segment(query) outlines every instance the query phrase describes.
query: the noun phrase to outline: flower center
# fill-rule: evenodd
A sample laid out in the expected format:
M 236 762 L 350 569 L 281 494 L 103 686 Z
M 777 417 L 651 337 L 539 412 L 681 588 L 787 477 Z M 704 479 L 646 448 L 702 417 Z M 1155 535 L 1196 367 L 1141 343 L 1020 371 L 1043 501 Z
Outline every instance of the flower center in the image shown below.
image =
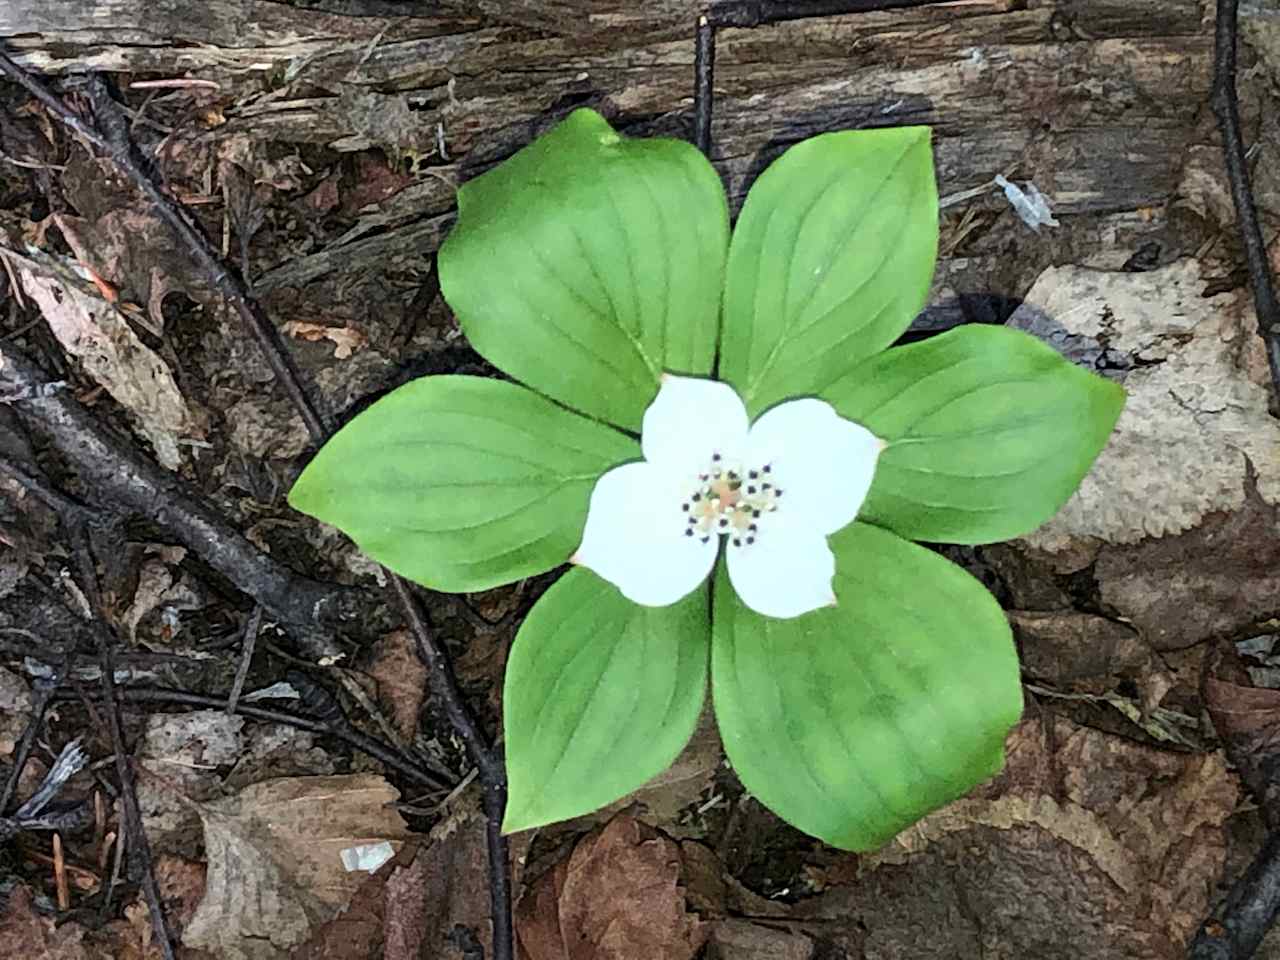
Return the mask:
M 772 465 L 768 463 L 744 469 L 738 464 L 727 464 L 721 454 L 717 452 L 712 454 L 708 470 L 697 475 L 693 491 L 681 504 L 684 521 L 684 532 L 687 537 L 699 537 L 704 544 L 715 534 L 725 534 L 733 547 L 742 548 L 754 545 L 760 534 L 760 521 L 766 515 L 776 511 L 783 492 L 774 482 Z

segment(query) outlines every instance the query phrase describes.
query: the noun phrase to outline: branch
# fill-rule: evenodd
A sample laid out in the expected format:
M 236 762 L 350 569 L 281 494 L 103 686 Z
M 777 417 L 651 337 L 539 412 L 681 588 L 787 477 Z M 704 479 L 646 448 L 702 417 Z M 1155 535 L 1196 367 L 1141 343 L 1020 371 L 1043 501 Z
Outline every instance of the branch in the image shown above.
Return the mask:
M 831 16 L 935 5 L 951 2 L 951 0 L 738 0 L 713 5 L 706 13 L 712 27 L 735 27 L 752 28 L 767 24 Z
M 49 107 L 56 117 L 78 132 L 86 132 L 88 141 L 104 151 L 152 202 L 161 218 L 169 224 L 214 288 L 221 293 L 256 338 L 275 375 L 302 418 L 315 445 L 326 442 L 330 430 L 310 400 L 282 338 L 233 265 L 222 259 L 196 219 L 162 186 L 154 164 L 137 149 L 104 77 L 95 74 L 89 77 L 89 94 L 96 122 L 94 127 L 69 110 L 0 50 L 0 68 Z M 447 653 L 431 630 L 419 600 L 406 582 L 392 574 L 393 585 L 421 656 L 430 668 L 429 681 L 476 767 L 483 787 L 489 846 L 490 885 L 494 960 L 512 960 L 513 938 L 508 852 L 501 825 L 506 793 L 505 772 L 501 758 L 489 746 L 466 705 L 450 667 Z M 269 607 L 265 596 L 256 597 Z M 189 506 L 203 509 L 193 500 Z
M 14 405 L 20 416 L 33 422 L 83 477 L 85 489 L 93 490 L 97 497 L 154 520 L 244 592 L 262 603 L 273 615 L 290 624 L 313 630 L 317 624 L 337 622 L 348 616 L 356 594 L 351 588 L 322 584 L 292 572 L 256 548 L 180 477 L 137 455 L 130 447 L 108 435 L 82 406 L 63 393 L 40 397 L 37 388 L 49 379 L 9 341 L 0 341 L 0 392 L 29 392 L 31 398 Z M 2 470 L 17 478 L 57 511 L 75 502 L 35 479 L 32 471 L 5 461 Z
M 1222 133 L 1224 157 L 1249 274 L 1259 333 L 1265 345 L 1273 386 L 1272 413 L 1280 418 L 1280 310 L 1252 192 L 1241 128 L 1236 88 L 1237 0 L 1218 0 L 1215 33 L 1215 58 L 1211 105 Z
M 1188 956 L 1189 960 L 1246 960 L 1253 955 L 1280 911 L 1280 834 L 1272 834 L 1243 875 L 1232 888 L 1218 914 L 1210 917 L 1204 922 L 1192 943 Z
M 280 724 L 324 736 L 331 736 L 366 754 L 429 790 L 445 793 L 451 790 L 453 786 L 416 764 L 401 756 L 397 750 L 386 742 L 360 732 L 346 722 L 333 722 L 305 714 L 256 706 L 238 702 L 233 713 L 250 719 Z M 138 704 L 170 704 L 202 709 L 227 710 L 228 696 L 210 696 L 163 688 L 122 687 L 117 689 L 117 698 L 121 703 Z M 60 690 L 53 695 L 52 700 L 61 701 L 76 699 L 74 691 Z

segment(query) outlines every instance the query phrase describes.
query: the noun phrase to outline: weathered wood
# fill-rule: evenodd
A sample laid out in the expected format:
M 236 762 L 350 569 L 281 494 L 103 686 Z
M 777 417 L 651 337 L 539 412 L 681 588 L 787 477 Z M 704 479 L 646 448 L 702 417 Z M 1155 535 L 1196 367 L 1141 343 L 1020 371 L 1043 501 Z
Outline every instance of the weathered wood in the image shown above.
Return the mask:
M 352 236 L 262 279 L 267 286 L 290 285 L 402 248 L 429 254 L 443 233 L 455 183 L 512 152 L 576 104 L 596 105 L 628 132 L 692 136 L 693 23 L 703 5 L 693 0 L 656 0 L 640 5 L 616 0 L 416 4 L 401 8 L 436 11 L 428 17 L 357 16 L 254 0 L 140 3 L 135 0 L 11 0 L 0 6 L 0 35 L 28 66 L 65 75 L 91 66 L 149 76 L 190 76 L 217 80 L 224 123 L 209 131 L 193 122 L 170 139 L 215 141 L 237 137 L 344 152 L 380 147 L 394 159 L 441 165 L 448 182 L 425 181 L 364 225 L 379 236 Z M 1034 180 L 1065 216 L 1161 206 L 1174 195 L 1210 80 L 1211 37 L 1200 0 L 962 0 L 945 5 L 719 32 L 713 152 L 736 206 L 762 165 L 791 143 L 825 129 L 924 122 L 935 127 L 940 185 L 944 194 L 982 185 L 997 173 Z M 358 0 L 307 0 L 312 7 L 358 11 Z M 383 0 L 370 9 L 384 13 L 396 5 Z

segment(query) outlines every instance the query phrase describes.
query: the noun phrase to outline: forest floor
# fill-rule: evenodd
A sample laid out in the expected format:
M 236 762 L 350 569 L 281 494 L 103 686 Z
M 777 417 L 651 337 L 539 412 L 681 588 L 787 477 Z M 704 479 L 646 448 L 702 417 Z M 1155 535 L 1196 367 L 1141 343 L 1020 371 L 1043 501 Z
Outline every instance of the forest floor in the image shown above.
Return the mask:
M 1213 5 L 1182 1 L 1023 3 L 969 0 L 953 14 L 914 10 L 723 33 L 714 157 L 736 207 L 749 180 L 781 148 L 818 130 L 890 122 L 934 124 L 943 207 L 942 259 L 930 304 L 911 337 L 970 321 L 1018 325 L 1127 387 L 1129 402 L 1111 445 L 1061 516 L 1020 542 L 943 551 L 983 579 L 1008 611 L 1022 655 L 1026 706 L 1001 775 L 869 855 L 832 850 L 780 822 L 737 784 L 708 717 L 677 765 L 640 792 L 597 814 L 513 838 L 517 936 L 528 959 L 1175 958 L 1263 843 L 1280 709 L 1280 423 L 1267 412 L 1267 380 L 1208 95 Z M 97 634 L 81 577 L 89 555 L 124 689 L 161 687 L 211 697 L 207 702 L 125 702 L 123 717 L 146 834 L 180 958 L 479 958 L 491 956 L 483 815 L 467 757 L 437 702 L 381 572 L 340 534 L 290 510 L 284 496 L 311 452 L 308 435 L 251 336 L 111 159 L 93 154 L 16 85 L 0 84 L 0 338 L 55 381 L 47 396 L 0 395 L 0 456 L 76 502 L 82 536 L 28 484 L 0 471 L 0 775 L 29 730 L 36 739 L 7 813 L 36 789 L 62 747 L 79 737 L 91 762 L 65 789 L 65 830 L 21 830 L 0 850 L 0 955 L 70 959 L 161 957 L 121 825 L 110 725 L 96 699 Z M 430 373 L 497 374 L 466 343 L 438 289 L 433 254 L 452 221 L 455 189 L 582 103 L 602 110 L 624 133 L 692 136 L 692 3 L 658 3 L 643 23 L 613 2 L 580 19 L 554 3 L 425 18 L 347 15 L 359 2 L 282 5 L 236 0 L 182 26 L 168 8 L 101 36 L 87 19 L 50 26 L 19 4 L 0 15 L 0 35 L 31 68 L 57 73 L 68 104 L 85 106 L 77 63 L 111 70 L 128 106 L 132 136 L 260 298 L 326 413 L 340 423 L 395 386 Z M 515 629 L 555 573 L 478 595 L 427 595 L 427 611 L 483 729 L 499 731 L 503 669 Z M 1244 10 L 1240 97 L 1258 204 L 1276 271 L 1280 261 L 1280 7 L 1262 2 Z M 338 736 L 229 712 L 223 707 L 243 668 L 241 701 L 290 713 L 333 710 L 437 780 L 426 788 Z M 998 173 L 1043 190 L 1060 222 L 1033 232 L 990 181 Z M 176 479 L 144 507 L 111 482 L 158 466 Z M 395 856 L 374 872 L 347 871 L 331 853 L 387 839 Z M 317 596 L 341 611 L 322 629 L 289 620 L 288 605 Z M 182 536 L 178 497 L 207 512 L 203 536 Z M 98 449 L 48 412 L 53 401 L 73 404 Z M 30 723 L 55 671 L 62 679 L 41 723 Z M 226 18 L 248 11 L 263 17 L 229 36 Z M 1258 955 L 1280 957 L 1280 933 Z

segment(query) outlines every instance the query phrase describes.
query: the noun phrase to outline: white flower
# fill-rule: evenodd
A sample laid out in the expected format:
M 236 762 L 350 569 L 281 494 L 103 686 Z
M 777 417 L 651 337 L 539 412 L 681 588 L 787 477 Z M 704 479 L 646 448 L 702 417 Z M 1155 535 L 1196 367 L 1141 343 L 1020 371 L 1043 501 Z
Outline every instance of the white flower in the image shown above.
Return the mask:
M 767 411 L 750 428 L 744 404 L 729 385 L 715 381 L 665 375 L 658 394 L 643 416 L 642 435 L 643 460 L 606 471 L 592 492 L 582 543 L 571 559 L 614 584 L 629 599 L 644 606 L 670 605 L 694 590 L 713 569 L 722 536 L 726 542 L 728 575 L 741 600 L 755 612 L 778 618 L 792 618 L 837 601 L 832 588 L 835 560 L 825 538 L 854 520 L 868 492 L 883 442 L 862 426 L 839 417 L 828 403 L 815 399 L 790 400 Z

